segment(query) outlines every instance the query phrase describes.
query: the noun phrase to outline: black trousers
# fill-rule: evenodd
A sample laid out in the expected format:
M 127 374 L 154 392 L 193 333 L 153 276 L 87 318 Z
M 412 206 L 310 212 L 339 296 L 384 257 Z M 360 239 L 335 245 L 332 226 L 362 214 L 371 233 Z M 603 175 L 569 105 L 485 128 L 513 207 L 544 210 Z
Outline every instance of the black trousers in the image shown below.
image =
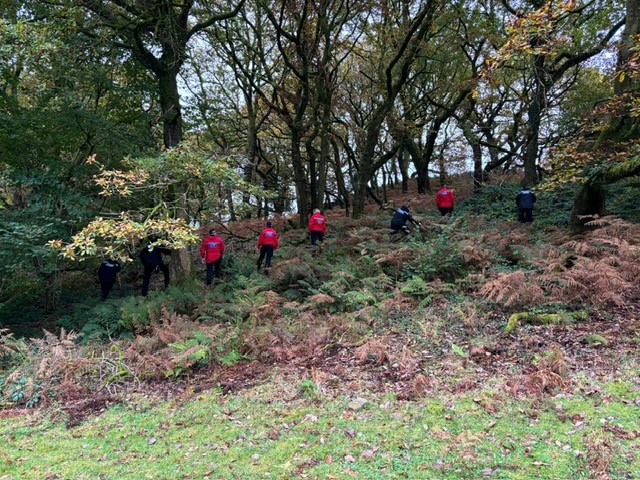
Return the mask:
M 311 243 L 312 245 L 316 245 L 318 241 L 322 243 L 324 237 L 324 233 L 320 231 L 316 231 L 312 230 L 310 233 Z
M 274 247 L 271 245 L 263 245 L 260 250 L 260 253 L 257 264 L 258 269 L 260 269 L 263 261 L 266 258 L 265 268 L 269 268 L 271 265 L 271 261 L 274 251 Z
M 222 258 L 221 258 L 213 262 L 206 264 L 206 284 L 211 285 L 213 280 L 214 274 L 216 278 L 221 278 L 221 264 Z
M 115 282 L 102 282 L 100 283 L 101 289 L 101 296 L 102 300 L 106 300 Z
M 452 214 L 454 207 L 452 206 L 450 207 L 438 207 L 438 209 L 440 212 L 442 216 L 444 216 L 448 214 Z
M 533 209 L 531 208 L 519 208 L 519 221 L 522 223 L 531 223 L 533 219 L 532 213 Z
M 144 265 L 144 272 L 141 296 L 147 296 L 149 288 L 150 281 L 152 273 L 158 269 L 163 272 L 164 276 L 164 281 L 165 287 L 169 285 L 169 268 L 163 263 L 159 264 L 161 265 L 155 266 Z

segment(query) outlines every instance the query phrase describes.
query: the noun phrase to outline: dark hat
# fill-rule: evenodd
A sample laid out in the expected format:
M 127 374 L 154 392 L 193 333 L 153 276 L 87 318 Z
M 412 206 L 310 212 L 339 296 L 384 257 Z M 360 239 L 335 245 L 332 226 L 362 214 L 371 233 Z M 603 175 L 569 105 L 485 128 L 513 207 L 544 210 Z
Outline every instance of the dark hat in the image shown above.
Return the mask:
M 271 227 L 272 226 L 272 222 L 268 221 L 267 223 L 266 221 L 266 226 L 269 227 Z
M 400 207 L 402 208 L 401 209 L 408 212 L 409 211 L 409 207 L 405 205 L 404 205 Z
M 212 229 L 209 230 L 209 234 L 211 235 L 215 235 L 216 234 L 216 230 L 212 228 Z

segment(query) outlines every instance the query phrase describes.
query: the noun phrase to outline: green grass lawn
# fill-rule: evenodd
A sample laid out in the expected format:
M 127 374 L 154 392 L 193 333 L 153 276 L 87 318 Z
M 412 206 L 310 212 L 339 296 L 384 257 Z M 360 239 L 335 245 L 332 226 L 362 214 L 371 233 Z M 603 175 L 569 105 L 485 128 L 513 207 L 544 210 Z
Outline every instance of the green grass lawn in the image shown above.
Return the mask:
M 182 402 L 170 401 L 153 405 L 134 400 L 111 408 L 73 428 L 66 428 L 64 423 L 39 414 L 5 418 L 0 421 L 0 480 L 37 479 L 258 479 L 262 478 L 359 479 L 519 479 L 640 478 L 640 390 L 634 382 L 618 381 L 603 385 L 599 393 L 517 400 L 495 390 L 402 403 L 391 396 L 361 395 L 368 401 L 364 405 L 354 404 L 352 398 L 328 398 L 304 384 L 296 400 L 284 401 L 280 384 L 274 381 L 229 397 L 212 391 Z

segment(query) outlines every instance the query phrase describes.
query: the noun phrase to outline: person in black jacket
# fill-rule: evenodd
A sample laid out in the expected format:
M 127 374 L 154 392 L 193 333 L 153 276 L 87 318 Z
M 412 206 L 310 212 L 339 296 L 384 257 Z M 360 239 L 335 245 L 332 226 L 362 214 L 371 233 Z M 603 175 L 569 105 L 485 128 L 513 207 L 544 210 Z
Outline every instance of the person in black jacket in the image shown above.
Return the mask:
M 392 234 L 395 234 L 402 230 L 405 235 L 411 234 L 410 229 L 406 226 L 407 221 L 409 221 L 420 229 L 421 225 L 410 215 L 408 206 L 404 205 L 399 208 L 395 210 L 392 218 L 391 223 Z
M 139 257 L 144 269 L 144 272 L 141 296 L 147 296 L 151 276 L 153 272 L 163 271 L 164 277 L 164 284 L 166 288 L 169 284 L 169 269 L 166 264 L 163 263 L 162 254 L 171 255 L 171 250 L 165 247 L 149 244 L 142 249 Z
M 101 286 L 101 299 L 106 300 L 112 288 L 116 281 L 117 273 L 122 269 L 118 262 L 111 259 L 105 259 L 98 268 L 98 279 Z
M 529 188 L 525 187 L 516 195 L 516 203 L 519 210 L 519 221 L 522 223 L 531 223 L 533 219 L 533 214 L 532 214 L 535 202 L 536 202 L 536 196 Z

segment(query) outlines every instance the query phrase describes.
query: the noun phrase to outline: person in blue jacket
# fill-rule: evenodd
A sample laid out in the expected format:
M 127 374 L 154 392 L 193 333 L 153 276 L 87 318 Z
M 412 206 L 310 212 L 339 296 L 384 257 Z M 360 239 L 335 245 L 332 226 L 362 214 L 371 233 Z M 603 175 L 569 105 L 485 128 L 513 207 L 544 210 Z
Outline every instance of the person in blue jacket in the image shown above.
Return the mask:
M 108 258 L 103 261 L 99 267 L 98 272 L 98 279 L 101 286 L 101 299 L 106 300 L 112 288 L 116 281 L 117 274 L 121 269 L 120 264 L 116 261 Z
M 141 262 L 143 266 L 144 270 L 142 289 L 141 296 L 147 296 L 152 273 L 162 271 L 164 275 L 164 284 L 166 288 L 169 284 L 169 268 L 163 261 L 162 255 L 171 255 L 171 250 L 165 247 L 149 244 L 143 248 L 139 256 Z
M 529 188 L 525 187 L 516 195 L 516 203 L 519 210 L 519 221 L 522 223 L 531 223 L 533 219 L 533 211 L 534 205 L 537 199 L 535 195 Z
M 392 234 L 395 234 L 401 231 L 406 235 L 411 234 L 410 230 L 406 224 L 408 220 L 409 221 L 420 229 L 421 225 L 410 215 L 408 206 L 404 205 L 397 209 L 396 209 L 391 220 L 391 224 Z

